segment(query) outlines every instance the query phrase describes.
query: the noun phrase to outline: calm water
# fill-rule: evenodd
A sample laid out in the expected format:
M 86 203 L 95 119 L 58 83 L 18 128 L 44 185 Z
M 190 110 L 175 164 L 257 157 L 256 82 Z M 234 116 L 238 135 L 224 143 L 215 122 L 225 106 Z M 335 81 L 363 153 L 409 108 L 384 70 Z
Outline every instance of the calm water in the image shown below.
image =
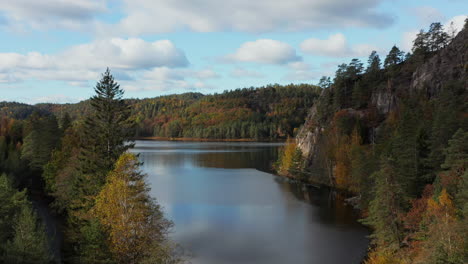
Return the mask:
M 144 162 L 143 169 L 148 175 L 148 180 L 152 188 L 152 194 L 164 208 L 166 214 L 175 224 L 173 239 L 194 255 L 192 263 L 209 264 L 252 263 L 258 264 L 347 263 L 359 263 L 365 254 L 368 243 L 367 230 L 356 222 L 357 217 L 351 208 L 345 206 L 330 192 L 313 188 L 305 188 L 285 181 L 281 178 L 268 173 L 272 161 L 276 159 L 278 150 L 281 144 L 269 143 L 237 143 L 137 141 L 134 152 L 141 153 L 140 158 Z

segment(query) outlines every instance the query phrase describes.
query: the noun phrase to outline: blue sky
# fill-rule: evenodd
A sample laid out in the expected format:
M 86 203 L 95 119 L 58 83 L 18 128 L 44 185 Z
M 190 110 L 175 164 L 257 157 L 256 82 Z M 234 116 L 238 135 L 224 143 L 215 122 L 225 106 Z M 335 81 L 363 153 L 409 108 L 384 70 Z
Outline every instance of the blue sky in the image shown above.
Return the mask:
M 77 102 L 92 95 L 94 85 L 106 67 L 110 67 L 117 80 L 126 91 L 126 97 L 141 98 L 175 93 L 192 92 L 212 93 L 244 87 L 259 86 L 275 83 L 315 83 L 323 75 L 332 75 L 338 64 L 348 62 L 355 57 L 365 60 L 373 49 L 384 57 L 393 44 L 408 52 L 415 34 L 421 28 L 427 29 L 430 23 L 437 21 L 448 26 L 452 20 L 456 29 L 461 27 L 468 11 L 468 2 L 461 0 L 415 0 L 411 1 L 389 0 L 235 0 L 123 0 L 117 1 L 95 0 L 0 0 L 0 100 L 17 101 L 29 103 L 48 102 Z

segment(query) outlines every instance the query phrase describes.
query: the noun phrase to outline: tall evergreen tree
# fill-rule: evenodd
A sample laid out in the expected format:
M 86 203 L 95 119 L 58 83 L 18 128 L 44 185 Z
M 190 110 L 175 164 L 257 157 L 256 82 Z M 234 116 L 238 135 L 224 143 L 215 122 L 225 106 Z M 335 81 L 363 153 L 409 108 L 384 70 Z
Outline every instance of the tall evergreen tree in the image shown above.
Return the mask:
M 99 173 L 105 174 L 112 169 L 113 165 L 120 155 L 132 146 L 130 140 L 133 133 L 133 122 L 129 119 L 130 115 L 130 109 L 123 99 L 124 90 L 120 88 L 120 85 L 116 82 L 111 74 L 108 68 L 102 78 L 96 85 L 94 90 L 96 94 L 91 99 L 91 105 L 95 112 L 86 118 L 83 130 L 84 134 L 83 138 L 82 153 L 82 159 L 84 163 L 82 169 L 85 174 L 89 173 L 94 174 Z M 105 179 L 98 180 L 103 183 Z
M 368 217 L 362 222 L 372 227 L 374 231 L 372 236 L 379 247 L 385 247 L 394 250 L 398 249 L 403 237 L 403 228 L 401 220 L 401 215 L 403 211 L 402 206 L 403 203 L 402 198 L 402 189 L 398 182 L 397 172 L 395 170 L 395 166 L 392 160 L 388 158 L 384 158 L 382 162 L 380 171 L 376 172 L 373 176 L 375 179 L 374 194 L 374 198 L 370 203 Z

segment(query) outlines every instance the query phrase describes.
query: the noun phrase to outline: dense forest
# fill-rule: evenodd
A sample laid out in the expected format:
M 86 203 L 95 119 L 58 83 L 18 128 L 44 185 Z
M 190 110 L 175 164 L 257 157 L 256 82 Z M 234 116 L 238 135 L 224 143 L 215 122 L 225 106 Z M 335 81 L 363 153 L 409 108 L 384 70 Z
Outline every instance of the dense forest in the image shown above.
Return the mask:
M 295 140 L 286 146 L 277 165 L 279 173 L 302 181 L 325 184 L 343 190 L 353 197 L 348 201 L 361 209 L 364 224 L 372 228 L 372 246 L 365 264 L 398 263 L 467 263 L 468 255 L 467 230 L 468 190 L 468 63 L 468 19 L 464 29 L 456 36 L 449 35 L 440 23 L 432 23 L 428 31 L 421 30 L 415 39 L 412 53 L 405 54 L 395 45 L 382 62 L 376 52 L 371 53 L 366 67 L 356 58 L 348 64 L 339 65 L 334 78 L 323 77 L 319 85 L 324 89 Z
M 140 137 L 193 138 L 214 139 L 247 139 L 264 140 L 285 139 L 289 136 L 293 136 L 296 129 L 303 124 L 308 110 L 320 93 L 321 88 L 314 85 L 305 84 L 297 85 L 290 84 L 285 86 L 277 85 L 255 88 L 243 88 L 212 95 L 205 95 L 198 93 L 189 93 L 145 99 L 131 99 L 125 100 L 131 109 L 131 119 L 136 123 L 135 136 Z M 0 114 L 16 119 L 25 119 L 34 112 L 51 113 L 61 118 L 67 113 L 73 120 L 79 119 L 88 114 L 92 111 L 91 102 L 87 100 L 76 104 L 67 104 L 63 105 L 51 104 L 38 104 L 33 106 L 24 104 L 4 102 L 0 103 Z
M 26 105 L 14 103 L 4 105 L 0 123 L 0 240 L 0 263 L 135 263 L 180 263 L 184 261 L 178 247 L 168 239 L 168 233 L 172 225 L 164 216 L 158 204 L 149 195 L 149 188 L 141 171 L 137 156 L 126 151 L 133 146 L 131 139 L 134 134 L 135 125 L 129 105 L 122 99 L 123 91 L 107 70 L 95 87 L 96 95 L 89 100 L 90 110 L 80 118 L 73 121 L 67 113 L 58 118 L 50 112 Z M 38 215 L 38 201 L 45 201 L 61 221 L 57 228 L 62 236 L 47 230 L 42 220 Z M 53 248 L 58 237 L 63 237 L 58 248 Z M 31 201 L 36 202 L 34 207 Z

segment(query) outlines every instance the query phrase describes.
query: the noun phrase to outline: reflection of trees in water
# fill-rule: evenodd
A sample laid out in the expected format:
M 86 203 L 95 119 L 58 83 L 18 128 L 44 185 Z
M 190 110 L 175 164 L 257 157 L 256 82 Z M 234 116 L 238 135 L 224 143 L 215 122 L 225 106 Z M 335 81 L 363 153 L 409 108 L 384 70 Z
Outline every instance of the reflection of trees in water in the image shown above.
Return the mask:
M 186 152 L 144 152 L 140 154 L 140 159 L 147 168 L 156 167 L 180 167 L 185 165 L 197 167 L 222 168 L 230 169 L 243 168 L 254 168 L 263 171 L 271 172 L 272 168 L 272 165 L 276 160 L 278 156 L 278 147 L 261 147 L 257 148 L 239 147 L 231 147 L 226 150 L 226 148 L 217 147 L 213 147 L 202 151 Z
M 262 171 L 271 171 L 272 163 L 276 160 L 277 156 L 277 148 L 263 148 L 253 150 L 253 152 L 250 148 L 248 152 L 230 152 L 214 153 L 216 152 L 201 153 L 195 156 L 194 161 L 194 165 L 201 167 L 228 168 L 226 169 L 243 168 L 255 168 Z
M 282 190 L 291 194 L 297 199 L 316 206 L 316 212 L 314 212 L 319 218 L 321 223 L 329 225 L 338 225 L 344 227 L 353 227 L 362 226 L 356 221 L 360 218 L 358 212 L 344 202 L 345 197 L 340 193 L 329 188 L 325 187 L 318 188 L 311 186 L 307 186 L 301 183 L 294 182 L 277 177 L 275 180 L 279 185 Z

